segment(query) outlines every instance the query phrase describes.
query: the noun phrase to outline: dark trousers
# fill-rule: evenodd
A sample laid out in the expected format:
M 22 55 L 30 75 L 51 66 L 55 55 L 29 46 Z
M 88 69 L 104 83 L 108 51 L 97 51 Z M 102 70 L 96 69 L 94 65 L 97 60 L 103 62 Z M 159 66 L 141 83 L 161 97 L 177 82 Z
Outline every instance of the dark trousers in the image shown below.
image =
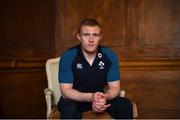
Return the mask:
M 65 99 L 62 97 L 61 97 L 58 104 L 58 108 L 61 113 L 61 119 L 73 119 L 71 118 L 81 119 L 82 117 L 82 113 L 86 111 L 92 110 L 92 103 L 88 102 L 77 102 L 69 99 Z M 114 119 L 132 119 L 133 117 L 132 103 L 127 98 L 121 97 L 117 97 L 111 100 L 107 101 L 107 102 L 112 105 L 105 111 Z

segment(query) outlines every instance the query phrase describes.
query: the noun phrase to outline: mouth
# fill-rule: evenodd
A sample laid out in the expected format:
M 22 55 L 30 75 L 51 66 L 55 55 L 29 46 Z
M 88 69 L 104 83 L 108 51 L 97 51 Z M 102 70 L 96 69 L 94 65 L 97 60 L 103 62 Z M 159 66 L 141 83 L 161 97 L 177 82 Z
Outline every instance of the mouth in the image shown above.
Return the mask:
M 93 47 L 97 45 L 92 44 L 88 44 L 89 47 Z

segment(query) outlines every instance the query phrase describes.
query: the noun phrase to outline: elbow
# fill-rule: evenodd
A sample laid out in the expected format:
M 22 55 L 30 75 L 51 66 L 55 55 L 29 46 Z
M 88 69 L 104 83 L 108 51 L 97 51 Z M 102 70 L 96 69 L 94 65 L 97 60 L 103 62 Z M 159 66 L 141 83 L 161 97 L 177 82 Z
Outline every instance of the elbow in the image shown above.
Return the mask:
M 63 98 L 67 99 L 68 97 L 68 88 L 67 90 L 65 89 L 66 90 L 62 89 L 60 90 Z
M 62 89 L 61 91 L 61 94 L 63 98 L 67 98 L 65 93 Z
M 120 91 L 120 87 L 116 87 L 114 88 L 116 92 L 115 91 L 117 97 L 118 95 L 119 97 Z

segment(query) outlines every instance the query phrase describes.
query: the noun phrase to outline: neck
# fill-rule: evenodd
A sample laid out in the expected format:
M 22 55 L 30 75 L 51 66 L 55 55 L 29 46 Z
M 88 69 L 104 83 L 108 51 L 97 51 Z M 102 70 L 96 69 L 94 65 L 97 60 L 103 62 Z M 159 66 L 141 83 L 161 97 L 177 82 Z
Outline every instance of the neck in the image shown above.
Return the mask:
M 82 50 L 83 54 L 86 59 L 90 65 L 92 65 L 97 53 L 97 49 L 95 52 L 88 52 L 83 49 Z

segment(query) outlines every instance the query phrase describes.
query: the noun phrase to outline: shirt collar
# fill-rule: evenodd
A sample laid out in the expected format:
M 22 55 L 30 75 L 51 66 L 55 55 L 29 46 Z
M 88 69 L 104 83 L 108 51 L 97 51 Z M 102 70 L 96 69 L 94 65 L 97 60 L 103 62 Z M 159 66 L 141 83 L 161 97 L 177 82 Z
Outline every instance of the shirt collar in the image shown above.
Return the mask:
M 97 58 L 102 58 L 103 56 L 101 48 L 103 46 L 99 45 L 97 49 L 97 52 L 95 60 Z M 85 58 L 82 51 L 81 44 L 79 44 L 77 48 L 78 52 L 78 53 L 81 57 Z

